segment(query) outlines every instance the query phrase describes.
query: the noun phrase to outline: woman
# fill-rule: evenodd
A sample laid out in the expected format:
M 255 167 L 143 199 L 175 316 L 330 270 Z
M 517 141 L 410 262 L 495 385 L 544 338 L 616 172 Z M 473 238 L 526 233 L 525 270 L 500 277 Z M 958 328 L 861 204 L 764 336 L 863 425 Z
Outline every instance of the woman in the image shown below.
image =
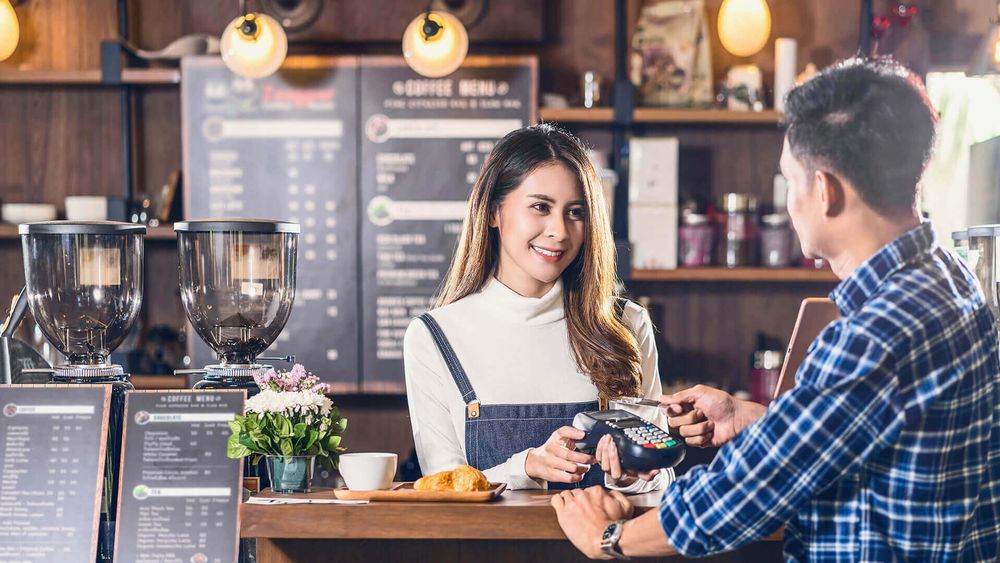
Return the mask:
M 579 140 L 558 128 L 544 124 L 513 131 L 497 143 L 474 185 L 457 250 L 436 309 L 411 322 L 404 339 L 406 383 L 414 440 L 422 471 L 427 474 L 467 463 L 483 470 L 491 482 L 506 482 L 510 488 L 527 488 L 605 485 L 627 492 L 641 492 L 664 486 L 673 479 L 672 471 L 633 476 L 622 472 L 613 441 L 602 440 L 595 457 L 574 450 L 573 441 L 583 437 L 583 432 L 570 426 L 575 415 L 626 395 L 658 399 L 661 392 L 651 323 L 645 309 L 616 297 L 615 251 L 604 199 L 595 170 Z M 644 417 L 662 417 L 654 407 Z

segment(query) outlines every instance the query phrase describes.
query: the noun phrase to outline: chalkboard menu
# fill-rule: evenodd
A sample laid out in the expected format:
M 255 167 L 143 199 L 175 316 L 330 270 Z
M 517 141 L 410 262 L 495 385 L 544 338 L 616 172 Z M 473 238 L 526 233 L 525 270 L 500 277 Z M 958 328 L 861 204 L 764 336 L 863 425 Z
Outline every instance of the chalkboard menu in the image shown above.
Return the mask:
M 470 190 L 495 142 L 505 134 L 535 121 L 537 61 L 531 57 L 469 57 L 460 69 L 448 77 L 431 79 L 418 76 L 401 58 L 362 58 L 360 207 L 361 221 L 363 390 L 374 392 L 403 392 L 402 339 L 410 320 L 430 308 L 444 279 L 454 253 Z
M 16 561 L 20 563 L 51 562 L 93 562 L 96 556 L 109 406 L 111 391 L 110 386 L 0 385 L 0 561 Z
M 188 219 L 216 217 L 256 217 L 301 222 L 297 291 L 291 318 L 269 354 L 290 354 L 339 391 L 371 392 L 403 392 L 402 337 L 411 319 L 429 308 L 453 257 L 470 189 L 494 143 L 506 133 L 535 121 L 538 61 L 533 57 L 469 57 L 460 69 L 446 78 L 429 79 L 418 75 L 399 57 L 292 57 L 276 75 L 256 81 L 233 76 L 216 58 L 186 58 L 182 67 L 186 212 Z M 196 342 L 195 366 L 213 362 L 210 350 Z
M 226 444 L 230 431 L 227 423 L 244 412 L 245 390 L 193 391 L 132 391 L 126 396 L 125 425 L 114 561 L 230 563 L 236 560 L 238 540 L 238 509 L 241 498 L 241 461 L 226 457 Z
M 261 218 L 300 223 L 295 303 L 286 327 L 266 355 L 294 354 L 299 362 L 339 390 L 356 390 L 359 371 L 357 224 L 357 114 L 358 66 L 356 57 L 290 57 L 278 73 L 257 81 L 233 75 L 217 57 L 184 58 L 182 66 L 182 105 L 185 184 L 185 217 L 191 219 L 226 217 Z M 215 363 L 214 353 L 194 337 L 194 367 Z

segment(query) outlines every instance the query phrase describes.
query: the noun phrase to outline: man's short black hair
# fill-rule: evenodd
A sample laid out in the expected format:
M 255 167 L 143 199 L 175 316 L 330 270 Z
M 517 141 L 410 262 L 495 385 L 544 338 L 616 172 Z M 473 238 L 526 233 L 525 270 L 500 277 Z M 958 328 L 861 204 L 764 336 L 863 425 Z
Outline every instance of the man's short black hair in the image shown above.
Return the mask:
M 784 123 L 792 154 L 814 172 L 818 169 L 826 170 L 848 181 L 867 205 L 880 214 L 889 215 L 914 209 L 919 182 L 933 148 L 937 115 L 929 101 L 920 79 L 902 65 L 888 58 L 873 60 L 852 58 L 830 67 L 791 91 L 786 98 Z

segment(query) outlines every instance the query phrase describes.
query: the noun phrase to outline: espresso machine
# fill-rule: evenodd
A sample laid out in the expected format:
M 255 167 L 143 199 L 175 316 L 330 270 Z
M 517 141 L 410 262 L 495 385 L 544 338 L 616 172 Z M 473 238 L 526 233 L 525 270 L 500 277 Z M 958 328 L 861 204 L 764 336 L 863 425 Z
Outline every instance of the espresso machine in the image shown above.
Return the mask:
M 254 219 L 220 219 L 216 220 L 198 220 L 176 223 L 175 228 L 178 237 L 180 290 L 183 307 L 195 332 L 217 355 L 219 363 L 192 370 L 179 370 L 174 373 L 202 375 L 203 379 L 194 385 L 195 389 L 227 388 L 246 389 L 249 397 L 259 391 L 253 376 L 264 374 L 273 367 L 258 360 L 276 360 L 294 361 L 294 357 L 264 358 L 259 355 L 270 346 L 284 327 L 291 311 L 295 293 L 297 245 L 300 228 L 296 223 Z
M 125 393 L 133 388 L 122 366 L 110 363 L 109 356 L 125 339 L 139 313 L 142 300 L 145 226 L 118 222 L 87 222 L 52 221 L 20 225 L 26 286 L 23 292 L 30 312 L 46 338 L 66 359 L 50 369 L 30 369 L 23 372 L 48 372 L 50 384 L 103 384 L 112 387 L 104 492 L 101 521 L 102 531 L 97 560 L 111 560 L 113 548 L 112 538 L 117 501 L 117 477 L 121 447 Z

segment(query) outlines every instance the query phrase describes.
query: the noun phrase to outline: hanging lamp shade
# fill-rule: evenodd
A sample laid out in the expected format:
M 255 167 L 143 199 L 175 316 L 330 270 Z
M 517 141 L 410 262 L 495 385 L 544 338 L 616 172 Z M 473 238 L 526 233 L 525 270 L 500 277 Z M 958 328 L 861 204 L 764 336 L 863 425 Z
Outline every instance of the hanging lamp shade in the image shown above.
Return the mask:
M 718 19 L 718 32 L 723 47 L 731 54 L 742 57 L 748 57 L 757 53 L 767 44 L 771 29 L 771 15 L 766 0 L 724 0 L 720 8 Z
M 5 60 L 11 56 L 16 48 L 19 40 L 19 23 L 17 17 L 10 0 L 0 0 L 0 61 Z
M 221 55 L 225 65 L 238 75 L 250 78 L 261 78 L 271 75 L 280 67 L 287 54 L 287 37 L 281 25 L 273 18 L 265 14 L 250 13 L 244 16 L 237 17 L 228 24 L 220 40 Z
M 402 43 L 403 54 L 408 65 L 415 71 L 423 76 L 435 78 L 450 74 L 460 67 L 467 54 L 469 41 L 466 29 L 459 19 L 448 12 L 438 11 L 431 11 L 419 15 L 410 22 L 404 33 Z

